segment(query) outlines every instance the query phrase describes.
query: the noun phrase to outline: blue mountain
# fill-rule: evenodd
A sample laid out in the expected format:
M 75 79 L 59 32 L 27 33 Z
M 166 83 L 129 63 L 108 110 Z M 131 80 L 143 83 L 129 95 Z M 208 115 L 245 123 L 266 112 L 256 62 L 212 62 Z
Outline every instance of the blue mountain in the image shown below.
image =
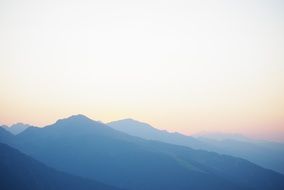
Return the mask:
M 189 136 L 178 133 L 172 133 L 162 130 L 157 129 L 153 127 L 146 123 L 141 122 L 131 119 L 122 120 L 111 122 L 107 124 L 114 129 L 124 132 L 128 134 L 146 139 L 155 140 L 168 143 L 190 147 L 192 148 L 205 150 L 238 157 L 246 159 L 261 166 L 266 168 L 271 169 L 284 174 L 284 144 L 272 142 L 260 141 L 253 140 L 241 135 L 237 134 L 213 133 L 201 134 L 198 136 Z
M 15 137 L 15 142 L 11 145 L 49 166 L 61 171 L 86 178 L 94 179 L 117 187 L 132 190 L 155 190 L 159 189 L 168 190 L 186 190 L 190 189 L 201 190 L 213 189 L 224 190 L 230 189 L 231 190 L 263 190 L 270 189 L 279 190 L 284 188 L 284 176 L 278 173 L 265 169 L 243 159 L 233 157 L 171 144 L 139 138 L 118 131 L 100 122 L 94 121 L 82 115 L 76 115 L 68 118 L 59 120 L 54 124 L 41 128 L 29 128 Z
M 157 129 L 146 123 L 142 122 L 132 119 L 124 119 L 122 120 L 114 121 L 106 124 L 116 130 L 123 132 L 127 134 L 149 140 L 154 140 L 168 143 L 186 146 L 197 149 L 203 148 L 208 146 L 208 144 L 198 140 L 192 137 L 184 135 L 180 133 L 176 132 L 169 132 L 165 130 L 163 130 Z
M 14 137 L 15 139 L 14 135 L 9 132 L 5 129 L 5 126 L 0 126 L 0 143 L 3 142 L 7 144 L 13 143 L 12 142 L 15 140 Z
M 118 189 L 101 183 L 93 180 L 86 179 L 57 171 L 51 168 L 46 166 L 30 157 L 7 145 L 0 143 L 0 151 L 1 155 L 0 164 L 0 189 L 3 190 L 62 190 L 66 189 L 71 190 L 118 190 Z
M 5 127 L 5 129 L 9 131 L 11 133 L 15 135 L 16 135 L 22 132 L 28 128 L 31 127 L 35 127 L 27 124 L 19 123 L 15 123 L 17 124 L 14 124 L 9 127 Z

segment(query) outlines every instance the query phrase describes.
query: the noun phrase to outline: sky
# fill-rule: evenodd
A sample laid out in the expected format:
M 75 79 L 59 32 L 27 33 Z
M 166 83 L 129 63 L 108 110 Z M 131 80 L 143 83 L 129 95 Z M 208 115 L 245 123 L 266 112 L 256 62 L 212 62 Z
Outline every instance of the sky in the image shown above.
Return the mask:
M 149 123 L 158 128 L 190 134 L 212 131 L 218 131 L 232 133 L 240 133 L 253 137 L 280 141 L 284 141 L 284 0 L 165 0 L 161 1 L 155 0 L 48 0 L 0 0 L 0 123 L 8 125 L 18 122 L 22 122 L 40 126 L 44 126 L 64 117 L 75 114 L 85 114 L 91 118 L 105 122 L 126 118 L 132 118 Z

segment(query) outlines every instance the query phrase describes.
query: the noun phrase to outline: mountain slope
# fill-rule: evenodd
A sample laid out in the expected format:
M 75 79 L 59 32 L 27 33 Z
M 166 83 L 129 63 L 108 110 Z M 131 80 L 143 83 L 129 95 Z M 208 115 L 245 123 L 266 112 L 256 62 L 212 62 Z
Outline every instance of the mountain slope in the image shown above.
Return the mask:
M 9 132 L 3 127 L 1 125 L 0 130 L 0 143 L 2 142 L 8 144 L 12 143 L 14 140 L 14 135 Z
M 114 121 L 106 124 L 116 130 L 126 133 L 130 135 L 150 140 L 155 140 L 168 143 L 180 145 L 189 146 L 192 148 L 196 148 L 197 149 L 202 148 L 207 146 L 207 144 L 192 137 L 187 136 L 176 132 L 172 133 L 169 132 L 165 130 L 161 130 L 157 129 L 146 123 L 141 122 L 131 119 L 122 119 L 124 120 Z
M 198 139 L 203 142 L 211 145 L 212 147 L 208 150 L 220 153 L 226 154 L 243 158 L 262 166 L 284 174 L 284 145 L 280 143 L 276 143 L 261 141 L 252 141 L 246 140 L 248 141 L 229 139 L 221 140 L 217 140 L 199 137 Z
M 213 138 L 209 138 L 208 136 L 192 137 L 188 136 L 177 133 L 171 133 L 157 129 L 156 129 L 148 124 L 137 121 L 130 119 L 125 119 L 108 123 L 108 125 L 114 129 L 124 132 L 131 135 L 141 137 L 141 138 L 155 140 L 168 143 L 185 146 L 197 149 L 201 149 L 234 156 L 246 159 L 263 167 L 268 168 L 274 170 L 278 172 L 284 173 L 284 146 L 278 143 L 271 143 L 259 141 L 260 142 L 253 141 L 243 136 L 235 134 L 231 135 L 217 133 L 209 136 Z
M 72 190 L 119 190 L 116 188 L 105 185 L 101 183 L 90 180 L 77 177 L 57 171 L 46 166 L 26 155 L 12 148 L 7 145 L 0 143 L 0 151 L 1 155 L 0 164 L 0 189 L 7 190 L 61 190 L 65 189 Z
M 197 190 L 216 189 L 223 190 L 268 189 L 280 189 L 284 188 L 284 176 L 269 170 L 264 169 L 247 161 L 232 157 L 220 155 L 204 151 L 198 151 L 185 147 L 141 139 L 141 138 L 131 136 L 113 129 L 99 122 L 94 121 L 82 115 L 80 115 L 57 121 L 55 124 L 42 128 L 31 128 L 16 136 L 18 142 L 17 147 L 28 154 L 50 166 L 69 173 L 98 180 L 119 187 L 134 190 L 142 190 L 146 189 L 151 190 L 161 189 L 168 190 L 182 190 L 193 189 Z
M 22 132 L 28 128 L 30 127 L 34 127 L 33 126 L 26 124 L 21 123 L 17 123 L 12 125 L 9 127 L 4 128 L 7 130 L 11 133 L 15 135 L 16 135 Z

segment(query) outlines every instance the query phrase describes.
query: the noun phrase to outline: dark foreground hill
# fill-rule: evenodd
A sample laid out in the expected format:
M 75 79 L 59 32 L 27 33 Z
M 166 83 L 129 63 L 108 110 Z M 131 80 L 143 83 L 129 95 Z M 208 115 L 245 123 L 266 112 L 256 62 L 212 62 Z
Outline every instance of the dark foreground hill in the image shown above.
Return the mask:
M 70 190 L 119 190 L 101 183 L 79 177 L 74 176 L 60 172 L 48 167 L 43 164 L 24 154 L 12 148 L 7 145 L 0 143 L 0 152 L 1 156 L 0 161 L 0 189 L 3 190 L 65 190 L 63 189 Z

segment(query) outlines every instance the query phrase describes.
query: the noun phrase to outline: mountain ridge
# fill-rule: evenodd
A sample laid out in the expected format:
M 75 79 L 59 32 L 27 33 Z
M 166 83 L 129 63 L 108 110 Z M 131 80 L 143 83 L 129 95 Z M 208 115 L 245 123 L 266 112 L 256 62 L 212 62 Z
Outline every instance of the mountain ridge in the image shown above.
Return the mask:
M 284 174 L 284 146 L 278 143 L 274 143 L 270 142 L 250 140 L 249 138 L 239 135 L 233 134 L 225 135 L 224 133 L 221 135 L 215 135 L 214 139 L 192 136 L 188 136 L 177 133 L 171 133 L 157 129 L 153 127 L 149 128 L 149 124 L 134 120 L 131 120 L 131 122 L 124 122 L 124 120 L 119 120 L 108 123 L 109 126 L 115 129 L 140 138 L 155 140 L 172 144 L 180 145 L 185 146 L 196 149 L 200 149 L 229 155 L 246 159 L 263 167 L 268 168 L 281 173 Z M 215 140 L 216 139 L 223 139 L 225 140 Z
M 142 190 L 146 189 L 153 190 L 159 189 L 172 190 L 170 189 L 182 190 L 193 189 L 198 190 L 211 189 L 213 188 L 222 190 L 227 189 L 245 190 L 250 189 L 279 189 L 283 187 L 284 176 L 272 171 L 266 170 L 245 160 L 237 158 L 200 150 L 195 150 L 184 146 L 180 146 L 151 140 L 146 140 L 123 133 L 111 128 L 103 123 L 93 121 L 85 118 L 79 117 L 80 122 L 72 117 L 71 119 L 66 118 L 47 127 L 27 130 L 15 137 L 19 143 L 15 144 L 17 148 L 49 166 L 68 173 L 84 177 L 98 180 L 108 184 L 122 188 L 134 190 Z M 251 181 L 243 181 L 244 178 L 249 178 Z M 273 181 L 271 185 L 267 180 Z M 84 124 L 89 126 L 80 126 Z

